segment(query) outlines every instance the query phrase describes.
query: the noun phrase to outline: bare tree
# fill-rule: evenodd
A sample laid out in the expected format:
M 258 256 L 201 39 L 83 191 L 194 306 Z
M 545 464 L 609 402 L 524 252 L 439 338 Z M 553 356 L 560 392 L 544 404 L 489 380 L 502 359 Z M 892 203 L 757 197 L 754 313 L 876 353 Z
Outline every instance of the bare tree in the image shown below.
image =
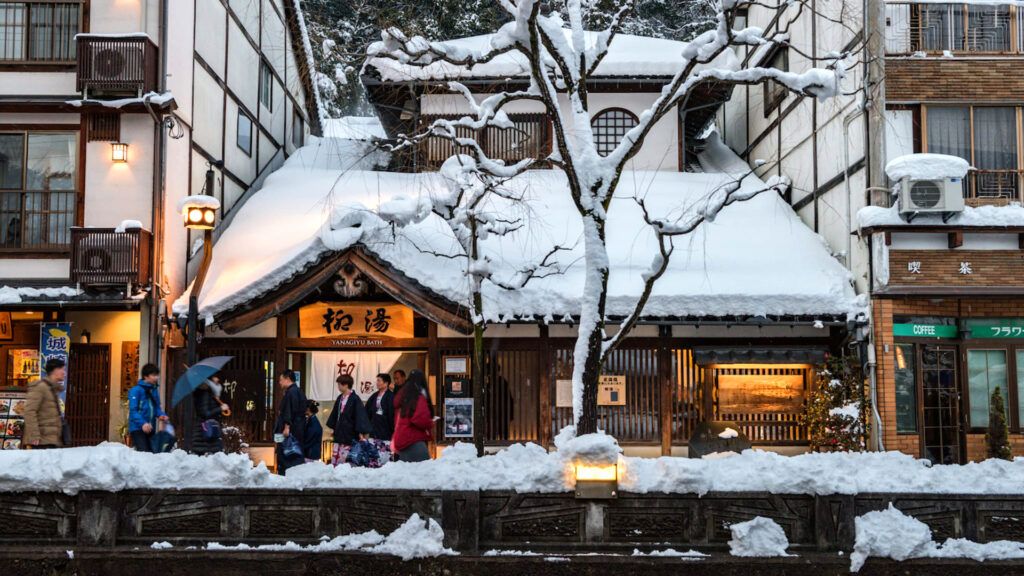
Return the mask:
M 680 218 L 671 220 L 648 213 L 642 202 L 647 223 L 654 231 L 661 246 L 643 280 L 642 294 L 613 335 L 606 334 L 607 289 L 610 271 L 605 232 L 612 199 L 628 162 L 638 153 L 654 125 L 676 111 L 703 81 L 751 84 L 773 81 L 790 91 L 824 99 L 838 94 L 848 55 L 835 52 L 827 60 L 827 67 L 796 73 L 761 65 L 761 58 L 751 58 L 734 66 L 717 66 L 716 61 L 724 52 L 749 45 L 766 53 L 777 45 L 800 51 L 788 43 L 788 30 L 804 11 L 811 11 L 811 0 L 794 0 L 773 5 L 735 0 L 718 0 L 714 28 L 696 37 L 679 53 L 679 69 L 639 118 L 639 123 L 625 134 L 614 150 L 604 156 L 597 152 L 588 103 L 589 78 L 594 75 L 634 9 L 635 0 L 615 0 L 605 27 L 597 32 L 585 32 L 583 0 L 565 0 L 564 12 L 549 11 L 544 0 L 495 0 L 513 20 L 496 31 L 488 49 L 476 52 L 387 29 L 367 53 L 371 57 L 392 59 L 408 66 L 424 67 L 436 62 L 469 68 L 489 62 L 505 54 L 517 53 L 526 58 L 530 83 L 527 89 L 495 93 L 477 102 L 466 87 L 454 81 L 449 87 L 465 96 L 474 113 L 457 120 L 438 120 L 420 134 L 405 137 L 402 145 L 412 146 L 430 136 L 444 136 L 473 151 L 479 171 L 509 180 L 532 166 L 530 159 L 511 166 L 489 159 L 474 139 L 455 135 L 456 127 L 478 131 L 488 126 L 509 127 L 504 108 L 513 102 L 527 100 L 541 103 L 552 123 L 555 150 L 545 160 L 566 175 L 568 191 L 582 221 L 586 272 L 579 314 L 579 331 L 573 355 L 573 407 L 577 435 L 597 431 L 597 384 L 602 364 L 638 320 L 656 282 L 668 266 L 672 237 L 687 234 L 731 204 L 757 195 L 737 183 L 713 191 L 706 200 L 692 207 Z M 779 32 L 768 38 L 758 28 L 732 29 L 738 13 L 753 4 L 778 11 Z M 569 100 L 567 108 L 559 105 L 560 94 Z

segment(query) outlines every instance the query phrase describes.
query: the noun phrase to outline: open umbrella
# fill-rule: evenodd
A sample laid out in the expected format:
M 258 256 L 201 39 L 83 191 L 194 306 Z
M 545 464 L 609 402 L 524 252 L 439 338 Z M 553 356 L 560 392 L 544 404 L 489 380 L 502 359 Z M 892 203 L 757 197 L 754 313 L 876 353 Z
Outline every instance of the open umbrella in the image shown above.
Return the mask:
M 177 381 L 175 385 L 171 404 L 172 408 L 176 406 L 193 392 L 211 376 L 220 371 L 234 357 L 230 356 L 214 356 L 197 362 L 186 370 L 186 371 Z

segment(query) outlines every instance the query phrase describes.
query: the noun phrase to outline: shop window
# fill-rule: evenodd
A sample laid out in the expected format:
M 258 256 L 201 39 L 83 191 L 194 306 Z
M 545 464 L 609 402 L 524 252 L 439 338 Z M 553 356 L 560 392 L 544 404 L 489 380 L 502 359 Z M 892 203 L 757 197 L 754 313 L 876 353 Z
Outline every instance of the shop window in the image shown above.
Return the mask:
M 31 250 L 64 251 L 70 247 L 70 229 L 74 222 L 77 194 L 78 133 L 73 132 L 0 132 L 0 250 Z
M 913 344 L 895 344 L 895 392 L 897 433 L 918 433 L 918 409 L 915 348 Z
M 987 426 L 989 422 L 989 408 L 991 395 L 997 386 L 1005 400 L 1007 396 L 1007 355 L 1006 350 L 967 350 L 968 387 L 968 400 L 970 408 L 970 426 L 976 428 L 982 428 Z

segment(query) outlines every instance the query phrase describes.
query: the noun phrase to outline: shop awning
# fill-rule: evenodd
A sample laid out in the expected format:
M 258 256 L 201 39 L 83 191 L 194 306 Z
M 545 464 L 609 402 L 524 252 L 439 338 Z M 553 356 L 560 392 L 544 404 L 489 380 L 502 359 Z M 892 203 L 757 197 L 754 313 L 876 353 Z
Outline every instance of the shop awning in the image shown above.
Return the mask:
M 696 364 L 703 366 L 715 364 L 746 364 L 750 363 L 765 364 L 810 364 L 815 365 L 824 363 L 827 351 L 825 347 L 773 347 L 769 348 L 733 347 L 694 347 L 693 357 Z

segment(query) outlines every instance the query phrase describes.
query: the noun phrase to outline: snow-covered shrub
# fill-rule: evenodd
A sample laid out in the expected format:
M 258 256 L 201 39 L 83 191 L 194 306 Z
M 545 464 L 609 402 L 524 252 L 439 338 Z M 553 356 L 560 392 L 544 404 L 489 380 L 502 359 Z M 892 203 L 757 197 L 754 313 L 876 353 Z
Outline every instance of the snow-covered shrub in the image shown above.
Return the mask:
M 808 431 L 810 446 L 815 451 L 857 451 L 865 449 L 867 432 L 865 421 L 869 400 L 865 395 L 865 381 L 857 359 L 852 356 L 833 356 L 828 359 L 825 365 L 817 374 L 815 386 L 811 393 L 806 410 L 802 420 Z
M 985 437 L 987 449 L 987 457 L 992 458 L 1000 458 L 1006 460 L 1013 460 L 1012 451 L 1009 441 L 1009 433 L 1007 424 L 1005 403 L 1001 394 L 1000 387 L 996 387 L 992 393 L 990 400 L 989 413 L 989 425 Z

